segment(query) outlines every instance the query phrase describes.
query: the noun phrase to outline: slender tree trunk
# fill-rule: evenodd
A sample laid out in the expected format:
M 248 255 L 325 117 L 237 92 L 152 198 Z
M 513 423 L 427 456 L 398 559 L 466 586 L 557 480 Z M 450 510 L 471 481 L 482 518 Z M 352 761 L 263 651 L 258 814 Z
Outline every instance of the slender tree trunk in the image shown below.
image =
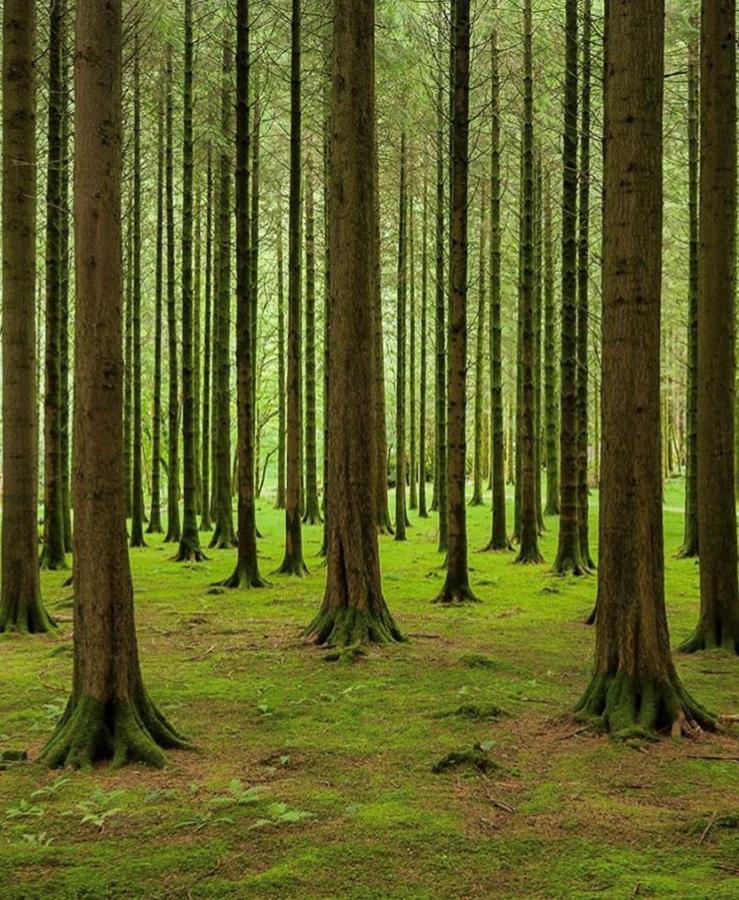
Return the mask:
M 306 465 L 305 478 L 306 487 L 305 498 L 305 509 L 303 520 L 306 524 L 320 524 L 321 519 L 318 495 L 317 468 L 316 395 L 316 338 L 315 293 L 315 230 L 314 193 L 312 172 L 309 164 L 305 187 L 306 212 L 305 217 L 306 308 L 305 315 L 305 461 Z
M 69 194 L 70 174 L 70 120 L 69 99 L 71 95 L 68 33 L 69 7 L 66 0 L 58 0 L 62 7 L 62 51 L 60 85 L 62 109 L 60 171 L 61 220 L 60 227 L 61 250 L 60 295 L 60 361 L 61 405 L 60 448 L 65 551 L 71 554 L 73 547 L 70 474 L 71 440 L 71 412 L 69 331 L 70 317 L 69 295 L 70 291 L 70 226 L 71 218 Z
M 76 277 L 76 323 L 74 445 L 75 575 L 73 687 L 67 708 L 41 757 L 48 766 L 89 766 L 99 758 L 111 758 L 115 767 L 128 762 L 164 765 L 162 748 L 187 746 L 151 702 L 141 677 L 134 621 L 133 593 L 126 539 L 123 467 L 122 396 L 121 143 L 121 2 L 117 1 L 77 0 L 75 217 Z
M 284 300 L 284 271 L 282 212 L 280 208 L 278 215 L 279 219 L 277 231 L 277 283 L 278 305 L 278 448 L 276 509 L 284 509 L 286 501 L 285 484 L 286 448 L 285 443 L 286 436 L 285 379 L 285 323 Z
M 399 226 L 397 268 L 396 341 L 396 428 L 395 541 L 406 541 L 406 505 L 406 342 L 407 292 L 407 153 L 405 132 L 401 137 L 400 161 Z
M 423 192 L 421 266 L 420 375 L 419 398 L 419 446 L 418 459 L 419 463 L 418 514 L 420 518 L 428 518 L 426 491 L 427 471 L 427 392 L 428 386 L 427 369 L 428 353 L 427 349 L 428 329 L 428 190 L 427 164 L 424 157 Z
M 536 492 L 536 467 L 537 463 L 535 417 L 535 341 L 534 326 L 535 283 L 534 261 L 535 164 L 534 159 L 532 15 L 531 0 L 524 0 L 524 104 L 523 155 L 523 212 L 522 216 L 523 228 L 521 287 L 521 300 L 519 306 L 521 318 L 521 405 L 519 434 L 521 443 L 520 530 L 520 545 L 516 563 L 538 563 L 543 561 L 538 545 L 538 526 Z
M 448 604 L 477 601 L 469 585 L 465 490 L 466 476 L 466 392 L 467 334 L 468 193 L 469 84 L 470 80 L 470 0 L 453 0 L 453 104 L 451 151 L 451 234 L 450 279 L 452 291 L 450 314 L 448 370 L 448 431 L 449 453 L 447 464 L 449 541 L 445 584 L 436 602 Z
M 559 449 L 557 393 L 556 337 L 554 250 L 550 175 L 547 173 L 544 188 L 544 344 L 544 387 L 547 483 L 545 515 L 554 516 L 559 514 Z
M 490 364 L 491 468 L 492 495 L 491 504 L 491 538 L 485 549 L 494 551 L 511 549 L 508 538 L 506 521 L 505 472 L 505 435 L 502 378 L 502 325 L 501 302 L 502 266 L 501 237 L 501 196 L 502 192 L 501 163 L 500 92 L 499 57 L 497 34 L 494 30 L 491 36 L 491 158 L 490 189 L 490 317 L 489 342 Z
M 250 128 L 249 90 L 250 74 L 250 0 L 237 0 L 236 159 L 236 224 L 237 325 L 238 445 L 238 552 L 235 570 L 225 585 L 232 588 L 255 588 L 265 586 L 258 567 L 255 498 L 254 407 L 253 403 L 255 370 L 251 329 L 253 324 L 250 254 L 249 192 Z
M 51 6 L 49 24 L 48 153 L 46 208 L 46 276 L 45 347 L 44 442 L 45 461 L 44 470 L 44 538 L 40 567 L 53 570 L 66 569 L 65 548 L 62 449 L 61 323 L 62 313 L 62 231 L 64 214 L 62 192 L 63 121 L 66 99 L 63 94 L 64 41 L 65 3 L 57 2 Z
M 161 517 L 161 444 L 162 418 L 162 360 L 163 298 L 164 213 L 164 109 L 161 99 L 158 106 L 157 178 L 156 260 L 155 265 L 155 334 L 152 425 L 151 496 L 149 523 L 147 533 L 158 534 L 163 532 Z
M 330 300 L 331 270 L 329 228 L 329 204 L 328 187 L 330 178 L 329 165 L 329 157 L 330 127 L 328 119 L 330 107 L 330 97 L 325 97 L 326 109 L 324 121 L 323 160 L 324 243 L 324 313 L 323 352 L 324 356 L 323 389 L 323 538 L 319 556 L 326 558 L 328 551 L 329 529 L 327 521 L 328 501 L 327 496 L 328 490 L 329 407 L 330 375 Z M 325 80 L 325 91 L 327 95 L 330 88 L 330 60 Z M 330 47 L 326 55 L 330 59 Z
M 376 198 L 374 70 L 374 3 L 364 0 L 334 0 L 334 58 L 330 150 L 329 224 L 331 248 L 331 372 L 329 442 L 327 583 L 321 610 L 306 631 L 317 643 L 352 645 L 363 641 L 386 642 L 403 639 L 383 599 L 377 531 L 377 511 L 372 503 L 352 502 L 352 497 L 367 498 L 376 494 L 376 409 L 376 298 Z
M 133 410 L 133 283 L 133 205 L 129 197 L 125 218 L 126 228 L 125 273 L 124 352 L 124 398 L 123 421 L 124 449 L 124 473 L 126 497 L 126 515 L 129 520 L 132 516 L 132 510 Z
M 737 578 L 737 534 L 734 474 L 735 308 L 737 187 L 736 0 L 703 0 L 701 16 L 700 124 L 700 191 L 698 289 L 697 441 L 698 513 L 700 556 L 700 613 L 697 628 L 681 649 L 688 652 L 719 647 L 739 654 L 739 586 Z
M 205 285 L 203 359 L 201 455 L 201 513 L 200 530 L 204 532 L 212 531 L 211 514 L 211 473 L 210 469 L 211 451 L 211 405 L 213 378 L 212 374 L 213 362 L 213 337 L 212 330 L 214 301 L 213 284 L 213 213 L 214 203 L 212 150 L 209 143 L 207 155 L 206 198 L 205 272 Z
M 179 543 L 181 532 L 179 506 L 179 380 L 177 318 L 175 294 L 176 277 L 175 260 L 173 125 L 173 76 L 172 47 L 168 44 L 166 61 L 165 168 L 167 273 L 168 368 L 168 459 L 167 530 L 164 542 Z
M 307 573 L 302 547 L 301 498 L 301 331 L 302 324 L 301 307 L 301 185 L 302 153 L 301 126 L 301 0 L 292 0 L 291 21 L 291 86 L 289 236 L 288 320 L 287 413 L 287 475 L 285 537 L 285 554 L 279 572 L 300 577 Z
M 475 364 L 474 427 L 473 492 L 470 505 L 479 506 L 483 504 L 483 479 L 484 475 L 483 432 L 484 354 L 486 306 L 486 262 L 487 248 L 486 219 L 486 193 L 483 186 L 480 192 L 480 222 L 478 256 L 478 295 Z
M 3 10 L 3 37 L 2 254 L 4 263 L 2 271 L 2 453 L 3 477 L 2 528 L 2 580 L 0 590 L 0 632 L 12 630 L 42 634 L 55 626 L 42 605 L 37 551 L 38 437 L 36 331 L 36 89 L 36 0 L 5 0 Z
M 560 514 L 558 549 L 553 568 L 555 573 L 582 575 L 588 570 L 581 556 L 579 538 L 577 446 L 577 156 L 578 79 L 578 37 L 577 16 L 578 0 L 565 0 L 566 32 L 563 167 L 561 345 L 560 368 Z
M 698 256 L 699 226 L 698 213 L 699 191 L 699 83 L 697 49 L 694 43 L 689 49 L 688 72 L 688 166 L 689 188 L 689 273 L 687 346 L 688 350 L 686 411 L 687 439 L 687 462 L 685 482 L 685 523 L 683 544 L 678 553 L 680 558 L 693 558 L 698 556 L 699 540 L 698 527 L 697 428 L 698 406 L 698 383 L 697 374 L 698 352 L 698 305 L 699 277 Z
M 590 183 L 591 133 L 591 78 L 592 0 L 584 0 L 583 16 L 580 151 L 577 316 L 577 463 L 579 540 L 582 564 L 592 569 L 595 565 L 591 557 L 589 543 L 589 493 L 588 470 L 589 432 L 588 409 L 589 387 L 589 363 L 588 359 L 589 341 Z
M 409 323 L 409 359 L 408 378 L 409 400 L 408 414 L 409 426 L 409 441 L 408 474 L 409 488 L 408 509 L 418 510 L 418 457 L 417 434 L 417 379 L 416 364 L 417 342 L 416 288 L 414 189 L 415 180 L 411 173 L 407 207 L 407 242 L 409 303 L 408 307 Z
M 712 717 L 690 698 L 678 679 L 671 656 L 664 598 L 664 563 L 660 466 L 660 323 L 662 243 L 662 119 L 664 62 L 664 0 L 642 0 L 641 4 L 609 3 L 606 9 L 607 58 L 605 85 L 605 169 L 603 311 L 603 447 L 595 666 L 593 678 L 577 709 L 611 732 L 622 736 L 646 734 L 666 728 L 678 735 L 696 725 L 711 726 Z
M 536 479 L 535 496 L 538 532 L 542 535 L 546 529 L 542 500 L 542 469 L 543 455 L 542 432 L 542 351 L 543 301 L 543 179 L 541 150 L 536 148 L 534 158 L 535 189 L 534 250 L 534 273 L 535 277 L 534 300 L 534 393 L 535 473 Z
M 259 370 L 257 364 L 258 330 L 259 266 L 260 242 L 260 210 L 261 170 L 260 163 L 261 119 L 258 78 L 254 77 L 253 82 L 253 128 L 250 147 L 251 151 L 251 190 L 250 201 L 251 205 L 250 226 L 251 233 L 250 244 L 250 263 L 251 267 L 250 278 L 251 302 L 251 334 L 253 367 L 252 392 L 254 436 L 255 479 L 258 473 L 260 452 L 259 446 L 258 381 Z M 259 496 L 258 486 L 255 481 L 255 497 Z M 257 537 L 260 536 L 257 528 Z

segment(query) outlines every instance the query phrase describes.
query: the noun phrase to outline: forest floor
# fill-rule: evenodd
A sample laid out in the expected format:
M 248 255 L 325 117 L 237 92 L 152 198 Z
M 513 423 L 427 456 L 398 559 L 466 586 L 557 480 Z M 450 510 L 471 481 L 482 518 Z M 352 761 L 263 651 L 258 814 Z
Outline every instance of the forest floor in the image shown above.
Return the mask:
M 549 576 L 547 567 L 516 567 L 511 556 L 471 553 L 472 581 L 482 603 L 463 609 L 444 609 L 429 603 L 442 585 L 433 518 L 421 522 L 414 514 L 406 545 L 382 538 L 385 594 L 409 643 L 371 650 L 352 664 L 327 661 L 325 650 L 305 645 L 300 634 L 320 603 L 324 572 L 317 557 L 322 529 L 305 528 L 305 553 L 312 574 L 301 581 L 272 575 L 268 590 L 214 594 L 209 585 L 231 573 L 234 552 L 212 552 L 204 565 L 171 563 L 172 547 L 151 539 L 149 548 L 132 551 L 139 639 L 145 680 L 160 709 L 197 744 L 198 752 L 171 752 L 167 769 L 50 773 L 32 763 L 10 764 L 0 774 L 0 898 L 331 898 L 575 898 L 600 897 L 739 898 L 739 734 L 626 746 L 583 730 L 568 714 L 588 682 L 594 631 L 582 623 L 593 606 L 596 578 L 562 579 Z M 33 761 L 65 706 L 71 678 L 71 610 L 63 573 L 44 573 L 43 594 L 62 627 L 49 638 L 0 637 L 0 749 L 23 749 Z M 678 670 L 694 696 L 718 713 L 739 713 L 739 659 L 719 652 L 678 658 Z M 698 571 L 695 562 L 674 559 L 682 534 L 682 514 L 666 511 L 667 601 L 673 646 L 690 633 L 697 617 Z M 264 500 L 260 516 L 263 575 L 275 571 L 282 557 L 282 517 Z M 488 764 L 486 773 L 464 765 L 436 774 L 432 767 L 449 753 L 477 745 Z M 487 542 L 490 511 L 487 506 L 469 510 L 470 548 Z M 501 706 L 504 718 L 478 720 L 456 713 L 461 706 Z M 551 521 L 541 546 L 549 563 L 556 549 L 556 521 Z M 681 484 L 673 483 L 666 498 L 666 509 L 681 509 Z

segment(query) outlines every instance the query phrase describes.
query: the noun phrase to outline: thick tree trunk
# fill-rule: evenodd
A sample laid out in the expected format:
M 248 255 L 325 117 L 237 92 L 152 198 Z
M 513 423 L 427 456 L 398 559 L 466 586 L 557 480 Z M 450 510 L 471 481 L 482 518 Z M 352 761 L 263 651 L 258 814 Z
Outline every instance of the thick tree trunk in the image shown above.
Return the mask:
M 42 605 L 37 553 L 38 433 L 36 355 L 36 87 L 35 64 L 36 0 L 5 0 L 3 11 L 3 41 L 2 254 L 4 262 L 2 276 L 2 438 L 3 492 L 2 515 L 2 581 L 0 589 L 0 632 L 11 630 L 34 633 L 47 632 L 54 626 Z
M 48 766 L 88 766 L 100 758 L 111 758 L 115 766 L 132 761 L 161 766 L 165 762 L 161 748 L 187 746 L 150 701 L 142 680 L 135 633 L 132 584 L 126 542 L 122 420 L 121 129 L 121 2 L 117 1 L 77 0 L 75 220 L 76 271 L 74 460 L 73 489 L 76 516 L 74 542 L 75 575 L 73 687 L 67 708 L 41 758 Z
M 641 735 L 668 728 L 675 734 L 712 724 L 712 717 L 689 697 L 679 681 L 671 658 L 664 599 L 664 562 L 660 465 L 660 326 L 662 238 L 662 144 L 664 0 L 643 0 L 641 4 L 609 3 L 606 16 L 608 62 L 605 81 L 605 161 L 603 339 L 603 447 L 595 666 L 593 679 L 577 709 L 618 736 Z
M 329 429 L 328 528 L 327 582 L 322 608 L 306 632 L 317 643 L 351 645 L 366 641 L 383 643 L 402 639 L 382 596 L 376 510 L 372 503 L 352 502 L 352 498 L 373 497 L 377 467 L 373 457 L 377 451 L 375 390 L 376 340 L 375 302 L 376 254 L 375 228 L 376 200 L 374 69 L 374 3 L 370 0 L 334 0 L 334 61 L 330 148 L 329 227 L 331 250 L 331 377 Z
M 451 154 L 451 233 L 450 280 L 452 292 L 450 315 L 448 368 L 448 432 L 449 454 L 447 464 L 449 539 L 445 585 L 435 601 L 446 604 L 459 603 L 477 600 L 469 585 L 465 487 L 466 481 L 466 380 L 467 358 L 467 274 L 468 252 L 468 172 L 469 102 L 470 66 L 470 0 L 455 0 L 453 10 L 453 103 Z
M 739 655 L 739 587 L 737 577 L 737 531 L 734 480 L 735 284 L 737 193 L 736 0 L 703 0 L 701 17 L 700 126 L 700 194 L 698 284 L 697 445 L 698 511 L 700 558 L 700 615 L 696 630 L 681 649 L 690 652 L 720 646 Z

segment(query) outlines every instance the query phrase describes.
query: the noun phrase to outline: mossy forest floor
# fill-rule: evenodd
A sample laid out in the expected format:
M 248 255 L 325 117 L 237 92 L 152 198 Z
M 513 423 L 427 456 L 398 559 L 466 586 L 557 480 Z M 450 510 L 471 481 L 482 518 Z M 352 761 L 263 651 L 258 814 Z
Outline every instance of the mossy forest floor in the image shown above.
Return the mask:
M 234 551 L 212 551 L 206 564 L 171 563 L 174 547 L 149 538 L 149 548 L 132 551 L 139 639 L 146 684 L 161 709 L 200 748 L 198 753 L 171 752 L 165 771 L 99 768 L 91 772 L 48 772 L 31 763 L 8 764 L 0 774 L 0 898 L 345 898 L 581 898 L 592 897 L 739 898 L 739 734 L 626 746 L 586 732 L 568 714 L 588 682 L 594 631 L 582 623 L 594 603 L 595 578 L 563 579 L 549 576 L 547 566 L 516 567 L 512 555 L 470 554 L 473 587 L 484 602 L 458 610 L 431 604 L 441 585 L 440 559 L 435 550 L 435 517 L 422 522 L 413 515 L 407 544 L 381 539 L 387 602 L 410 643 L 371 650 L 351 663 L 327 661 L 325 650 L 305 645 L 300 636 L 321 600 L 324 571 L 317 557 L 322 529 L 308 526 L 304 534 L 310 577 L 294 580 L 271 574 L 268 590 L 219 593 L 209 587 L 232 571 Z M 0 636 L 0 750 L 26 750 L 33 761 L 63 710 L 71 678 L 71 610 L 63 573 L 44 573 L 43 590 L 50 609 L 60 619 L 59 635 L 47 638 Z M 673 646 L 689 635 L 697 617 L 698 571 L 695 562 L 674 559 L 682 535 L 682 484 L 674 482 L 666 495 L 667 600 Z M 694 696 L 718 713 L 739 713 L 739 658 L 718 652 L 678 658 L 678 670 Z M 282 517 L 265 499 L 259 513 L 263 575 L 276 570 L 282 555 Z M 469 510 L 470 547 L 483 547 L 489 534 L 488 506 Z M 556 548 L 556 521 L 552 520 L 541 547 L 550 564 Z M 472 764 L 459 761 L 460 751 L 471 751 Z M 449 766 L 432 769 L 450 753 Z

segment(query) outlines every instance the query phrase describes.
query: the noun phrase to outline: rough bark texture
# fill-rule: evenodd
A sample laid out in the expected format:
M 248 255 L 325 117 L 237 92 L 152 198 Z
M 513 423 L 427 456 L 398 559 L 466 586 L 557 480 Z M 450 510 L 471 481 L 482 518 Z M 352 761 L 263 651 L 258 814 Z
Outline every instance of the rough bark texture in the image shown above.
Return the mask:
M 587 570 L 580 554 L 578 507 L 577 436 L 577 175 L 578 89 L 577 15 L 578 0 L 565 0 L 566 36 L 563 166 L 561 342 L 560 371 L 560 513 L 558 549 L 553 568 L 557 574 L 584 574 Z
M 286 501 L 285 471 L 286 463 L 286 408 L 285 385 L 285 314 L 284 273 L 282 209 L 278 211 L 279 220 L 277 230 L 277 278 L 278 324 L 278 440 L 276 509 L 284 509 Z
M 320 524 L 321 520 L 318 493 L 317 466 L 316 397 L 316 322 L 315 225 L 313 173 L 309 170 L 306 178 L 305 193 L 306 204 L 305 219 L 306 308 L 305 313 L 305 508 L 303 520 L 306 524 Z
M 406 480 L 407 476 L 406 455 L 406 343 L 407 291 L 407 157 L 405 132 L 401 138 L 398 234 L 396 316 L 396 439 L 395 454 L 396 458 L 395 487 L 395 541 L 406 541 Z
M 480 192 L 480 222 L 478 252 L 478 279 L 477 294 L 478 300 L 476 320 L 474 415 L 473 434 L 473 490 L 470 505 L 479 507 L 483 502 L 483 482 L 484 468 L 483 445 L 483 400 L 485 375 L 484 360 L 486 306 L 486 266 L 487 244 L 486 221 L 486 193 L 483 186 Z
M 417 347 L 416 282 L 414 192 L 414 181 L 412 172 L 409 178 L 407 209 L 407 245 L 408 319 L 409 323 L 408 334 L 408 414 L 409 436 L 408 477 L 409 486 L 408 509 L 415 511 L 418 507 L 418 482 L 417 409 L 417 375 L 416 371 Z M 413 162 L 409 165 L 412 170 Z
M 545 509 L 545 516 L 559 515 L 559 445 L 557 399 L 556 333 L 554 278 L 554 245 L 550 178 L 546 175 L 544 191 L 544 381 L 545 426 L 547 485 Z
M 595 667 L 593 679 L 577 708 L 585 717 L 593 717 L 609 731 L 621 737 L 667 729 L 676 734 L 712 724 L 712 717 L 689 697 L 679 681 L 671 658 L 664 599 L 664 564 L 660 462 L 660 327 L 662 234 L 662 135 L 664 0 L 644 0 L 639 4 L 610 2 L 606 25 L 608 62 L 605 83 L 605 169 L 603 313 L 603 445 Z
M 2 548 L 2 583 L 0 589 L 0 632 L 10 630 L 35 633 L 48 631 L 54 625 L 42 606 L 37 551 L 38 440 L 36 354 L 36 93 L 35 60 L 36 6 L 34 0 L 5 0 L 3 11 L 3 66 L 2 111 L 3 115 L 2 180 L 2 356 L 3 364 L 2 441 L 3 459 Z
M 158 107 L 157 174 L 156 258 L 155 265 L 155 333 L 152 426 L 151 497 L 149 521 L 147 533 L 156 534 L 163 532 L 161 517 L 161 443 L 162 421 L 162 376 L 163 284 L 164 224 L 164 113 L 163 104 L 160 99 Z
M 445 584 L 435 602 L 450 604 L 477 600 L 469 585 L 465 490 L 466 478 L 466 398 L 467 330 L 468 196 L 469 83 L 470 79 L 470 0 L 455 0 L 453 12 L 453 104 L 451 154 L 451 236 L 450 279 L 452 292 L 450 314 L 448 367 L 448 432 L 449 454 L 447 464 L 449 539 Z
M 212 327 L 213 323 L 213 217 L 214 201 L 212 151 L 209 143 L 207 155 L 206 195 L 205 276 L 203 358 L 201 456 L 201 512 L 200 531 L 210 531 L 212 527 L 211 518 L 211 434 L 213 343 Z
M 736 0 L 704 0 L 701 13 L 700 214 L 698 280 L 698 357 L 697 436 L 698 514 L 700 557 L 700 615 L 696 631 L 681 649 L 688 651 L 721 647 L 739 654 L 739 587 L 737 577 L 737 542 L 734 473 L 735 309 L 735 279 L 737 195 Z
M 331 377 L 329 429 L 328 526 L 327 584 L 321 610 L 306 631 L 310 639 L 322 644 L 352 645 L 367 641 L 383 643 L 402 639 L 382 596 L 376 512 L 371 503 L 347 502 L 347 497 L 372 497 L 376 470 L 375 394 L 376 336 L 374 281 L 376 276 L 375 203 L 374 3 L 370 0 L 334 0 L 334 61 L 330 148 L 329 229 L 331 248 Z
M 113 0 L 101 5 L 97 0 L 77 0 L 75 220 L 76 274 L 75 382 L 73 495 L 76 518 L 74 540 L 75 575 L 73 687 L 67 708 L 41 758 L 48 766 L 88 766 L 100 758 L 111 758 L 116 767 L 130 761 L 160 766 L 164 763 L 162 748 L 186 745 L 151 702 L 141 677 L 134 622 L 133 595 L 126 539 L 122 420 L 122 393 L 121 148 L 121 3 Z
M 421 261 L 420 365 L 419 408 L 418 475 L 419 480 L 418 493 L 418 514 L 420 518 L 428 518 L 426 486 L 427 474 L 427 393 L 428 379 L 427 370 L 428 350 L 427 346 L 428 332 L 428 189 L 427 168 L 424 161 Z

